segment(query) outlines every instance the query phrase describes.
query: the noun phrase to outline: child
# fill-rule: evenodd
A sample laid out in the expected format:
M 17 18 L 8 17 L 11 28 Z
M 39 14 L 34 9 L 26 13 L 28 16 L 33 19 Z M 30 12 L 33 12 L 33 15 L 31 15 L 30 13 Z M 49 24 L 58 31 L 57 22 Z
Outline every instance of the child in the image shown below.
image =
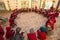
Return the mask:
M 15 9 L 11 15 L 13 18 L 14 16 L 14 20 L 16 18 L 18 13 L 17 14 L 17 9 Z
M 27 34 L 28 38 L 28 40 L 37 40 L 36 36 L 36 32 L 35 34 L 33 27 L 31 30 L 30 28 L 30 33 Z
M 14 20 L 17 16 L 17 13 L 15 11 L 13 14 L 11 14 L 10 18 L 12 18 L 13 16 Z
M 27 6 L 26 11 L 27 12 L 29 12 L 29 8 Z
M 15 25 L 14 21 L 14 17 L 13 17 L 9 19 L 9 23 L 11 27 L 14 23 Z
M 32 12 L 36 11 L 34 10 L 36 9 L 32 8 Z
M 10 40 L 14 40 L 14 36 L 15 32 L 13 29 L 9 32 L 10 34 Z
M 45 17 L 46 16 L 46 12 L 43 8 L 42 13 Z
M 13 40 L 13 38 L 15 31 L 13 30 L 12 29 L 10 26 L 7 26 L 6 29 L 6 40 Z
M 38 12 L 37 6 L 35 6 L 35 12 Z
M 49 19 L 46 23 L 46 26 L 47 28 L 49 24 L 50 26 L 53 31 L 54 27 L 54 23 L 50 20 Z
M 51 11 L 48 12 L 48 17 L 53 16 L 54 16 L 54 13 Z
M 24 38 L 23 33 L 25 32 L 19 33 L 21 30 L 21 28 L 19 27 L 16 28 L 16 33 L 14 39 L 17 40 L 24 40 Z
M 36 32 L 35 34 L 33 27 L 31 30 L 30 28 L 30 33 L 27 34 L 28 38 L 28 40 L 37 40 L 36 36 Z
M 4 31 L 2 27 L 0 25 L 0 40 L 4 40 L 3 35 L 4 35 Z
M 6 33 L 5 37 L 6 35 L 6 40 L 8 40 L 10 36 L 9 32 L 11 29 L 10 25 L 9 27 L 8 25 L 6 28 Z
M 18 13 L 14 12 L 12 15 L 14 16 L 14 20 L 16 18 Z
M 12 13 L 10 17 L 10 18 L 14 17 Z
M 31 8 L 29 8 L 29 12 L 31 12 Z
M 50 20 L 54 23 L 56 23 L 56 18 L 54 16 L 50 16 L 49 19 Z
M 58 17 L 59 16 L 59 12 L 57 8 L 55 11 L 55 15 L 53 16 Z
M 41 29 L 37 30 L 38 38 L 41 40 L 46 40 L 46 32 L 45 34 L 46 30 L 46 27 L 41 27 L 39 28 Z

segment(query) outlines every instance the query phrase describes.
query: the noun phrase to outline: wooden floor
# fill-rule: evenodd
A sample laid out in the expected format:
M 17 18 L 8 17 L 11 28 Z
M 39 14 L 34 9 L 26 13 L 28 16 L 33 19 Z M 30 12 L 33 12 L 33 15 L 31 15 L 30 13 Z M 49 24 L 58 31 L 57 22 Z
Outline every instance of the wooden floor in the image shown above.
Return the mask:
M 27 33 L 28 33 L 30 29 L 30 28 L 34 28 L 34 29 L 36 33 L 37 28 L 38 30 L 40 26 L 44 25 L 47 20 L 48 19 L 44 17 L 40 14 L 32 12 L 27 12 L 29 13 L 22 13 L 18 15 L 15 21 L 17 25 L 17 26 L 22 28 L 22 32 L 23 30 L 25 32 L 24 36 L 25 34 L 25 40 L 27 40 L 26 32 Z M 53 31 L 53 35 L 49 36 L 47 36 L 47 40 L 58 40 L 60 36 L 60 17 L 56 18 L 57 22 L 55 24 L 55 29 Z M 5 17 L 9 19 L 10 15 L 12 12 L 6 12 L 4 13 L 0 13 L 0 18 L 3 17 Z M 5 28 L 8 24 L 8 20 L 7 23 L 4 27 L 4 25 L 2 25 L 5 31 Z

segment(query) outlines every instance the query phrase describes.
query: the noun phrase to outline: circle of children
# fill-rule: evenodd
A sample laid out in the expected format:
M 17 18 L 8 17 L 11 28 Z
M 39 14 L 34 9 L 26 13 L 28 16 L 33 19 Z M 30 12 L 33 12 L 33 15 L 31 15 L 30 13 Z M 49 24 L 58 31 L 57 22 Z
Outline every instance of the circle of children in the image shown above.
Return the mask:
M 31 12 L 31 11 L 41 14 L 49 19 L 47 21 L 45 24 L 46 25 L 41 27 L 36 31 L 38 32 L 36 32 L 35 33 L 33 28 L 30 29 L 30 33 L 27 33 L 28 40 L 37 40 L 37 38 L 40 40 L 46 40 L 47 31 L 51 31 L 54 30 L 54 25 L 56 22 L 56 17 L 58 17 L 59 13 L 59 12 L 56 8 L 55 10 L 52 6 L 49 10 L 41 9 L 38 10 L 36 6 L 34 10 L 34 8 L 30 9 L 29 8 L 23 9 L 18 9 L 20 10 L 15 9 L 11 15 L 9 19 L 9 22 L 10 26 L 7 26 L 6 29 L 6 36 L 4 31 L 1 25 L 0 28 L 0 40 L 5 40 L 3 36 L 5 35 L 6 39 L 7 40 L 24 40 L 24 35 L 23 37 L 24 32 L 21 32 L 20 34 L 21 29 L 22 28 L 18 27 L 17 26 L 16 31 L 11 28 L 14 28 L 16 25 L 14 21 L 18 14 L 18 13 L 25 12 Z M 37 35 L 39 36 L 36 36 L 36 33 L 38 34 Z

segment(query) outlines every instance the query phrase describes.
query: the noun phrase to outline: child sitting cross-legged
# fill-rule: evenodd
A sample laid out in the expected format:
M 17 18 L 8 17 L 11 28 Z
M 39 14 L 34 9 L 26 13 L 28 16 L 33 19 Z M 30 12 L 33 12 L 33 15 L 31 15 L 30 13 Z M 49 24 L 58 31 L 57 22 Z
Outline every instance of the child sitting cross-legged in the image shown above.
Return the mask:
M 6 33 L 5 37 L 6 35 L 6 40 L 14 40 L 14 36 L 15 32 L 10 26 L 7 26 L 6 29 Z
M 30 28 L 30 33 L 27 34 L 28 38 L 28 40 L 37 40 L 36 33 L 35 34 L 33 27 L 31 30 Z
M 46 27 L 42 26 L 42 28 L 41 26 L 39 30 L 37 30 L 37 33 L 39 40 L 46 40 Z
M 23 33 L 25 32 L 21 32 L 20 34 L 21 28 L 19 27 L 16 28 L 16 33 L 14 37 L 15 40 L 24 40 L 24 38 Z

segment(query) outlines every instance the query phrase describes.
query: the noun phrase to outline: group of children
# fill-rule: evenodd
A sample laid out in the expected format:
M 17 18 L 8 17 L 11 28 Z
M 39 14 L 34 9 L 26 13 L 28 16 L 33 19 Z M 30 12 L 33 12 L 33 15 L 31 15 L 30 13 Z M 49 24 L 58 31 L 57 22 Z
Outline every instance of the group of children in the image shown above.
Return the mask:
M 57 9 L 55 11 L 53 7 L 51 7 L 50 11 L 49 9 L 47 16 L 48 14 L 48 19 L 46 23 L 46 27 L 48 27 L 52 29 L 53 31 L 54 29 L 54 25 L 56 22 L 56 17 L 58 17 L 59 13 Z
M 37 10 L 37 7 L 35 7 L 34 11 L 32 8 L 32 11 L 38 12 L 43 14 L 43 15 L 48 17 L 48 19 L 46 23 L 45 22 L 45 27 L 41 27 L 37 30 L 37 34 L 38 36 L 36 36 L 36 32 L 35 34 L 33 27 L 30 31 L 30 33 L 27 33 L 28 40 L 37 40 L 37 37 L 41 40 L 46 40 L 46 31 L 47 29 L 54 30 L 54 25 L 56 22 L 56 18 L 54 17 L 58 17 L 59 13 L 57 9 L 55 11 L 53 7 L 52 7 L 48 10 L 43 10 L 45 9 L 41 10 L 43 9 Z M 19 12 L 19 10 L 15 9 L 13 13 L 11 15 L 9 19 L 9 22 L 10 26 L 7 26 L 6 29 L 6 36 L 5 34 L 6 40 L 24 40 L 24 38 L 23 33 L 25 32 L 21 32 L 20 34 L 21 28 L 17 27 L 16 30 L 16 31 L 11 28 L 14 28 L 16 24 L 14 21 L 18 14 L 17 12 Z M 0 40 L 4 40 L 4 37 L 3 37 L 5 33 L 2 27 L 0 25 Z M 28 8 L 27 9 L 28 11 Z M 30 11 L 31 11 L 31 10 L 30 9 Z M 21 11 L 20 10 L 20 12 L 21 12 Z
M 15 9 L 11 15 L 9 19 L 9 23 L 11 25 L 9 26 L 16 25 L 14 21 L 17 16 L 18 12 L 17 14 L 17 9 Z
M 25 38 L 24 34 L 23 36 L 24 32 L 20 32 L 21 30 L 20 26 L 19 28 L 18 26 L 15 31 L 14 29 L 13 31 L 12 27 L 8 26 L 6 28 L 6 35 L 5 36 L 6 40 L 24 40 L 24 36 Z M 46 35 L 45 30 L 46 32 L 46 27 L 39 27 L 41 28 L 37 30 L 37 35 L 39 36 L 36 36 L 36 31 L 35 33 L 33 28 L 31 28 L 29 33 L 27 33 L 28 40 L 37 40 L 37 38 L 41 40 L 46 40 Z M 4 37 L 3 37 L 5 33 L 2 27 L 0 27 L 0 40 L 4 40 Z

